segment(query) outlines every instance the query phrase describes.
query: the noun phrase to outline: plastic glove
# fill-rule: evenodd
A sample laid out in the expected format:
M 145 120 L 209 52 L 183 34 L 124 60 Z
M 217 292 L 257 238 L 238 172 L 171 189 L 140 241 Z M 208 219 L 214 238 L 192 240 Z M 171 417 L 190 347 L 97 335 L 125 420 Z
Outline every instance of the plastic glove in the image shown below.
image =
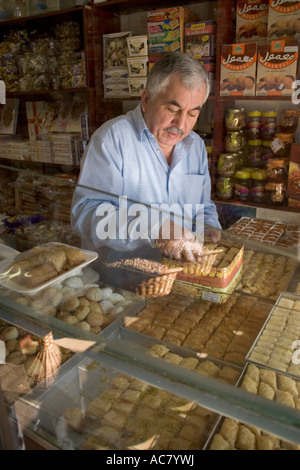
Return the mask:
M 204 231 L 204 235 L 205 237 L 209 237 L 213 243 L 217 243 L 221 238 L 221 231 L 217 229 L 208 229 Z
M 159 233 L 159 237 L 156 242 L 157 248 L 166 256 L 178 260 L 186 260 L 190 262 L 196 262 L 197 257 L 201 255 L 202 249 L 202 244 L 198 242 L 194 234 L 187 229 L 178 225 L 171 221 L 168 221 L 169 226 L 162 226 Z M 167 234 L 170 238 L 165 238 Z

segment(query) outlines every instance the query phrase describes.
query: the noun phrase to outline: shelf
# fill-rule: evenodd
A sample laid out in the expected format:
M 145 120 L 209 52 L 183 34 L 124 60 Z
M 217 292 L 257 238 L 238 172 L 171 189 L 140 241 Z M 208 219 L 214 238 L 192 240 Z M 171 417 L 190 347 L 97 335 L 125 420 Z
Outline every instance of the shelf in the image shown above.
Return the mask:
M 232 205 L 238 206 L 251 207 L 258 209 L 266 209 L 282 211 L 289 212 L 294 212 L 299 213 L 300 211 L 299 209 L 291 207 L 287 205 L 278 206 L 274 206 L 265 204 L 261 204 L 249 201 L 244 201 L 246 202 L 235 200 L 236 199 L 223 200 L 216 198 L 218 197 L 212 196 L 212 200 L 216 203 Z

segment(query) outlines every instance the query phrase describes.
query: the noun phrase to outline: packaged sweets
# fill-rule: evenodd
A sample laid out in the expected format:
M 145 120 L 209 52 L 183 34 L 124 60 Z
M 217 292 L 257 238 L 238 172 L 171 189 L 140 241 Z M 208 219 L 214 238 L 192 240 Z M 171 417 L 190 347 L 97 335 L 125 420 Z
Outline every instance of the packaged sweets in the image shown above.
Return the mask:
M 251 181 L 251 172 L 244 169 L 243 169 L 236 171 L 235 178 L 234 195 L 236 200 L 244 201 L 248 200 L 250 195 Z

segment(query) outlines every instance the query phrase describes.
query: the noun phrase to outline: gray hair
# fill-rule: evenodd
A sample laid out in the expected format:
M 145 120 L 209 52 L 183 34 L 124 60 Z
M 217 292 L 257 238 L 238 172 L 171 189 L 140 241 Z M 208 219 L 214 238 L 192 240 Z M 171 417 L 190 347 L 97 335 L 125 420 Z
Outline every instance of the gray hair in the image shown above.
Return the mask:
M 204 66 L 199 62 L 187 53 L 174 52 L 172 53 L 167 53 L 153 66 L 148 75 L 146 87 L 150 94 L 152 99 L 158 94 L 164 91 L 169 82 L 170 76 L 174 73 L 178 74 L 183 85 L 190 89 L 206 87 L 207 94 L 206 92 L 205 102 L 209 94 L 210 89 L 209 85 L 208 74 Z

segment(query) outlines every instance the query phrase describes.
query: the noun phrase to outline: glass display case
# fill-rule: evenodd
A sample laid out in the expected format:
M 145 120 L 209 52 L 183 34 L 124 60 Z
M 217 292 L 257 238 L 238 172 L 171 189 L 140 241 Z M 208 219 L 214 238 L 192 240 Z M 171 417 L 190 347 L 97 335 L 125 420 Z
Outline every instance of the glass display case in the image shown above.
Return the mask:
M 62 227 L 56 197 L 74 188 L 74 182 L 52 176 L 13 170 L 12 176 L 23 211 L 1 221 L 0 306 L 0 383 L 9 424 L 18 422 L 24 434 L 47 449 L 179 450 L 238 449 L 299 449 L 300 441 L 299 329 L 300 293 L 299 244 L 282 245 L 296 226 L 278 221 L 272 222 L 249 216 L 239 217 L 222 232 L 222 253 L 234 253 L 226 267 L 214 261 L 210 287 L 205 284 L 205 276 L 180 270 L 162 260 L 154 259 L 155 269 L 148 271 L 133 264 L 114 265 L 115 273 L 110 284 L 105 283 L 98 268 L 99 256 L 95 251 L 81 248 L 80 241 L 70 228 Z M 30 211 L 28 191 L 36 191 L 35 200 L 44 205 L 43 220 Z M 2 420 L 0 436 L 7 427 Z M 32 278 L 22 275 L 31 271 Z M 56 267 L 56 272 L 50 270 L 50 265 Z

